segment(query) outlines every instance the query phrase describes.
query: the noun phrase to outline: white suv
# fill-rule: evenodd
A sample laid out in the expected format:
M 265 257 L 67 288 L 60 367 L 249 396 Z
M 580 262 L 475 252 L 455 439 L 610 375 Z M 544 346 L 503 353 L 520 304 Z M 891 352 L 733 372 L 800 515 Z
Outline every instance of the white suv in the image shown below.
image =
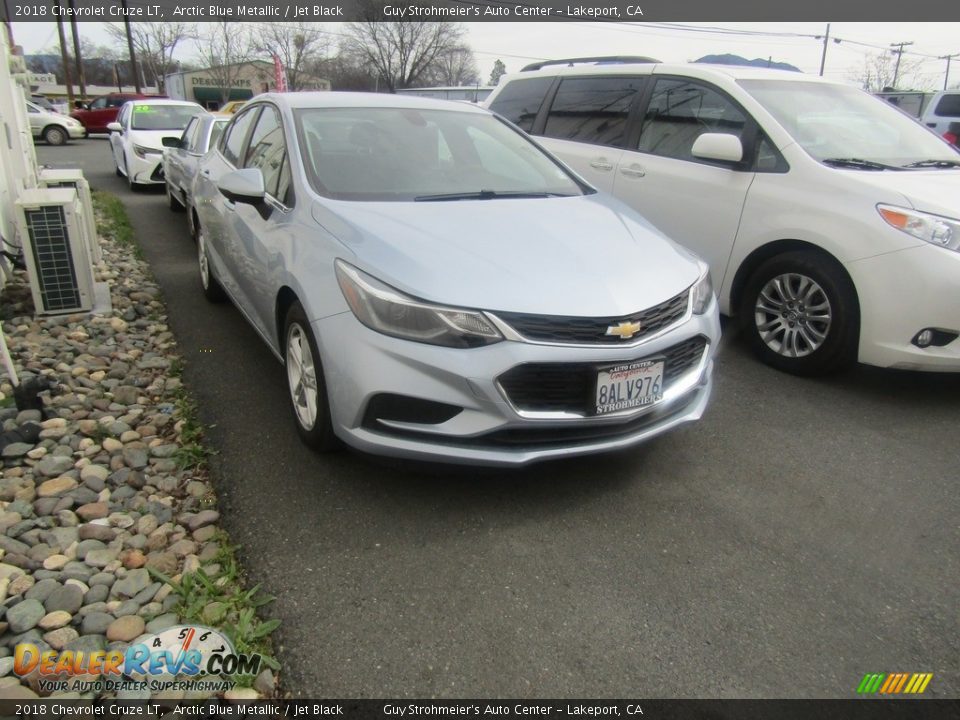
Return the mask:
M 531 134 L 594 185 L 638 210 L 665 234 L 700 254 L 710 265 L 722 312 L 738 316 L 754 349 L 767 363 L 792 373 L 813 374 L 836 370 L 856 361 L 886 367 L 960 372 L 960 151 L 883 101 L 849 86 L 798 73 L 700 64 L 670 65 L 653 62 L 620 64 L 557 61 L 505 77 L 485 104 Z

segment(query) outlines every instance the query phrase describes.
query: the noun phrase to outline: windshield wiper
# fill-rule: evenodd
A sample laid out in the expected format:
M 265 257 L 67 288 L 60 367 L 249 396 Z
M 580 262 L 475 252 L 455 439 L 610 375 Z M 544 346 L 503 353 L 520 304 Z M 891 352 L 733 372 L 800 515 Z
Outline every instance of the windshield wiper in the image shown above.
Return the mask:
M 902 167 L 888 165 L 868 160 L 857 158 L 829 158 L 821 160 L 823 163 L 839 167 L 846 167 L 867 170 L 902 170 Z
M 902 166 L 906 168 L 941 168 L 945 169 L 957 167 L 960 167 L 960 162 L 949 160 L 928 159 L 910 163 Z
M 418 202 L 437 201 L 478 200 L 485 200 L 505 198 L 518 199 L 531 199 L 554 197 L 570 197 L 570 195 L 559 193 L 543 192 L 509 191 L 479 190 L 481 191 L 470 192 L 450 193 L 418 196 L 413 199 Z

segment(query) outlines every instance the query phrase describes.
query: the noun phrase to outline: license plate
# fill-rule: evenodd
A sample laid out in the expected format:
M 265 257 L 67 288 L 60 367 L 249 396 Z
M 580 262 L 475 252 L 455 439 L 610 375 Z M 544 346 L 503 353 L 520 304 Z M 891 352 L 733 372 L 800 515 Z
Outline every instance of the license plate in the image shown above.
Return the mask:
M 603 415 L 652 404 L 663 398 L 663 382 L 664 360 L 645 360 L 603 368 L 598 373 L 596 388 L 596 415 Z

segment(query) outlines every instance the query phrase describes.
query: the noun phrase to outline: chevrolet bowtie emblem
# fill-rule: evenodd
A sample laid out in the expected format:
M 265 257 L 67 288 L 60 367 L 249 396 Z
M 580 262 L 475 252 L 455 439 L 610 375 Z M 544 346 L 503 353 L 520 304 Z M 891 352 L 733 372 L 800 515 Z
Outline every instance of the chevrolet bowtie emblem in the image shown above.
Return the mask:
M 630 339 L 640 331 L 642 325 L 638 322 L 622 322 L 617 325 L 608 327 L 605 334 L 608 336 L 616 336 L 623 340 Z

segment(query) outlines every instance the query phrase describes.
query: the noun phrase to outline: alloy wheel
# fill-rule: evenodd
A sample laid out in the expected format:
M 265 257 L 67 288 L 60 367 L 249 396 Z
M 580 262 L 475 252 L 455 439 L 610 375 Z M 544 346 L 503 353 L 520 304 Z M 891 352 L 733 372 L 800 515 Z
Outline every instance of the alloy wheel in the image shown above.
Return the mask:
M 817 351 L 826 340 L 833 319 L 830 301 L 822 287 L 810 277 L 799 273 L 784 273 L 771 278 L 763 287 L 757 297 L 754 310 L 756 328 L 762 340 L 770 350 L 784 357 L 797 358 L 805 357 Z
M 298 421 L 305 430 L 313 429 L 317 418 L 318 394 L 316 370 L 308 339 L 302 327 L 296 322 L 289 327 L 287 343 L 286 365 L 289 389 Z

